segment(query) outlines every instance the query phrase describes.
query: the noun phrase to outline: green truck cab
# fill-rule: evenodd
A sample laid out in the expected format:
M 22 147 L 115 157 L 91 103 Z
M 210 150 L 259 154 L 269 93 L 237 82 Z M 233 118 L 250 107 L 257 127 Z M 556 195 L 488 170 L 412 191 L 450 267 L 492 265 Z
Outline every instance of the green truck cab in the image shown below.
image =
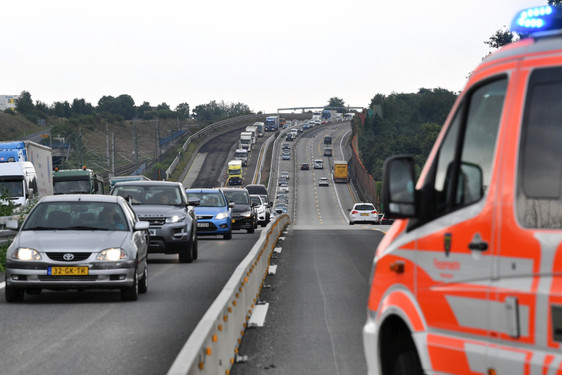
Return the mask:
M 53 176 L 53 187 L 55 195 L 60 194 L 104 194 L 104 186 L 103 179 L 92 170 L 85 167 L 81 169 L 72 169 L 60 170 L 56 167 Z

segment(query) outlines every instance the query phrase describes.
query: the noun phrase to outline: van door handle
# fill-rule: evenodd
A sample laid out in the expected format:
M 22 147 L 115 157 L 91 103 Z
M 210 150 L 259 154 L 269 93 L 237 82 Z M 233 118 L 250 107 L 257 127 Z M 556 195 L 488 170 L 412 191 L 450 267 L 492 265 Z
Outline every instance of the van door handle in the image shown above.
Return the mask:
M 483 242 L 471 242 L 468 247 L 469 247 L 470 250 L 480 251 L 484 251 L 488 250 L 488 245 L 486 242 L 482 241 Z

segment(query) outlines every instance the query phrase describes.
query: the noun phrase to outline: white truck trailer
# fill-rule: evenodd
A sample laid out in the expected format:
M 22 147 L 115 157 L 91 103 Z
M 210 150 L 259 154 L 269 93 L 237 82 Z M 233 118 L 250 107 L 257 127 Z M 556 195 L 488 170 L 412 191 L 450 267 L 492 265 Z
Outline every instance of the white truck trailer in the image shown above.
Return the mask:
M 52 155 L 51 148 L 34 142 L 25 140 L 26 141 L 0 142 L 0 191 L 4 191 L 9 194 L 13 203 L 17 206 L 24 206 L 28 204 L 30 199 L 53 194 L 52 159 Z

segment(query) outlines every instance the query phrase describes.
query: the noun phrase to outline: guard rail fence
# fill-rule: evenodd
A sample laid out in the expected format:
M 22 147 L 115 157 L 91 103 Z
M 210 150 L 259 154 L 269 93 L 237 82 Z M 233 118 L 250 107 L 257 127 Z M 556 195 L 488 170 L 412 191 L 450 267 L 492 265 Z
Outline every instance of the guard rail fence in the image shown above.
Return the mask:
M 169 370 L 167 375 L 180 375 L 229 374 L 232 366 L 238 358 L 238 350 L 252 313 L 259 302 L 259 294 L 265 283 L 271 256 L 280 236 L 285 228 L 290 222 L 289 216 L 281 215 L 270 222 L 248 254 L 235 270 L 226 285 L 207 311 L 192 333 Z

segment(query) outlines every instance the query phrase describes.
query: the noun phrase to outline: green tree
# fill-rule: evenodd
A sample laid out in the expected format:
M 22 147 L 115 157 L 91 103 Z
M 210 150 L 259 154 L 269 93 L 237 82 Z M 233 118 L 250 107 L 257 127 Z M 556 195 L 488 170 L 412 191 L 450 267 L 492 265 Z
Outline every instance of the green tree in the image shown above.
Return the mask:
M 170 108 L 168 104 L 164 102 L 164 103 L 158 105 L 156 109 L 157 111 L 164 110 L 168 110 L 169 112 Z
M 364 165 L 375 180 L 381 180 L 384 160 L 394 154 L 411 154 L 415 157 L 417 171 L 421 170 L 437 136 L 457 96 L 455 93 L 440 88 L 432 89 L 421 88 L 417 93 L 393 93 L 387 96 L 377 93 L 372 99 L 366 115 L 365 124 L 357 126 L 358 134 L 359 154 Z M 372 109 L 376 107 L 381 108 L 380 112 Z
M 109 96 L 103 96 L 98 102 L 98 106 L 97 108 L 98 112 L 104 112 L 115 115 L 119 115 L 128 120 L 133 119 L 136 113 L 134 102 L 133 98 L 129 95 L 123 94 L 116 98 Z
M 16 111 L 25 116 L 26 115 L 30 115 L 34 112 L 35 108 L 35 107 L 32 100 L 31 95 L 28 91 L 22 91 L 19 96 L 16 103 Z
M 143 118 L 145 113 L 151 111 L 152 107 L 151 109 L 150 103 L 145 101 L 142 105 L 137 108 L 137 117 Z
M 180 103 L 175 109 L 176 112 L 180 118 L 181 119 L 183 120 L 189 118 L 190 114 L 190 107 L 188 103 Z
M 71 115 L 72 111 L 70 105 L 67 100 L 64 102 L 55 102 L 53 106 L 54 108 L 54 115 L 58 117 L 65 118 L 69 118 Z
M 86 102 L 85 99 L 79 99 L 75 98 L 72 103 L 71 108 L 71 110 L 72 114 L 77 115 L 87 115 L 96 113 L 94 108 L 91 104 Z
M 333 108 L 337 109 L 337 112 L 341 113 L 345 112 L 343 108 L 337 108 L 340 107 L 345 107 L 345 103 L 343 99 L 337 97 L 333 97 L 329 99 L 327 109 L 329 109 Z
M 516 40 L 517 34 L 507 30 L 504 25 L 504 28 L 498 30 L 490 37 L 488 41 L 483 42 L 494 49 L 498 49 L 503 46 L 508 44 Z
M 225 118 L 234 117 L 247 114 L 251 114 L 252 112 L 246 104 L 240 103 L 226 105 L 223 100 L 219 103 L 213 100 L 207 104 L 199 105 L 194 108 L 192 112 L 194 117 L 200 122 L 208 124 L 225 119 Z

